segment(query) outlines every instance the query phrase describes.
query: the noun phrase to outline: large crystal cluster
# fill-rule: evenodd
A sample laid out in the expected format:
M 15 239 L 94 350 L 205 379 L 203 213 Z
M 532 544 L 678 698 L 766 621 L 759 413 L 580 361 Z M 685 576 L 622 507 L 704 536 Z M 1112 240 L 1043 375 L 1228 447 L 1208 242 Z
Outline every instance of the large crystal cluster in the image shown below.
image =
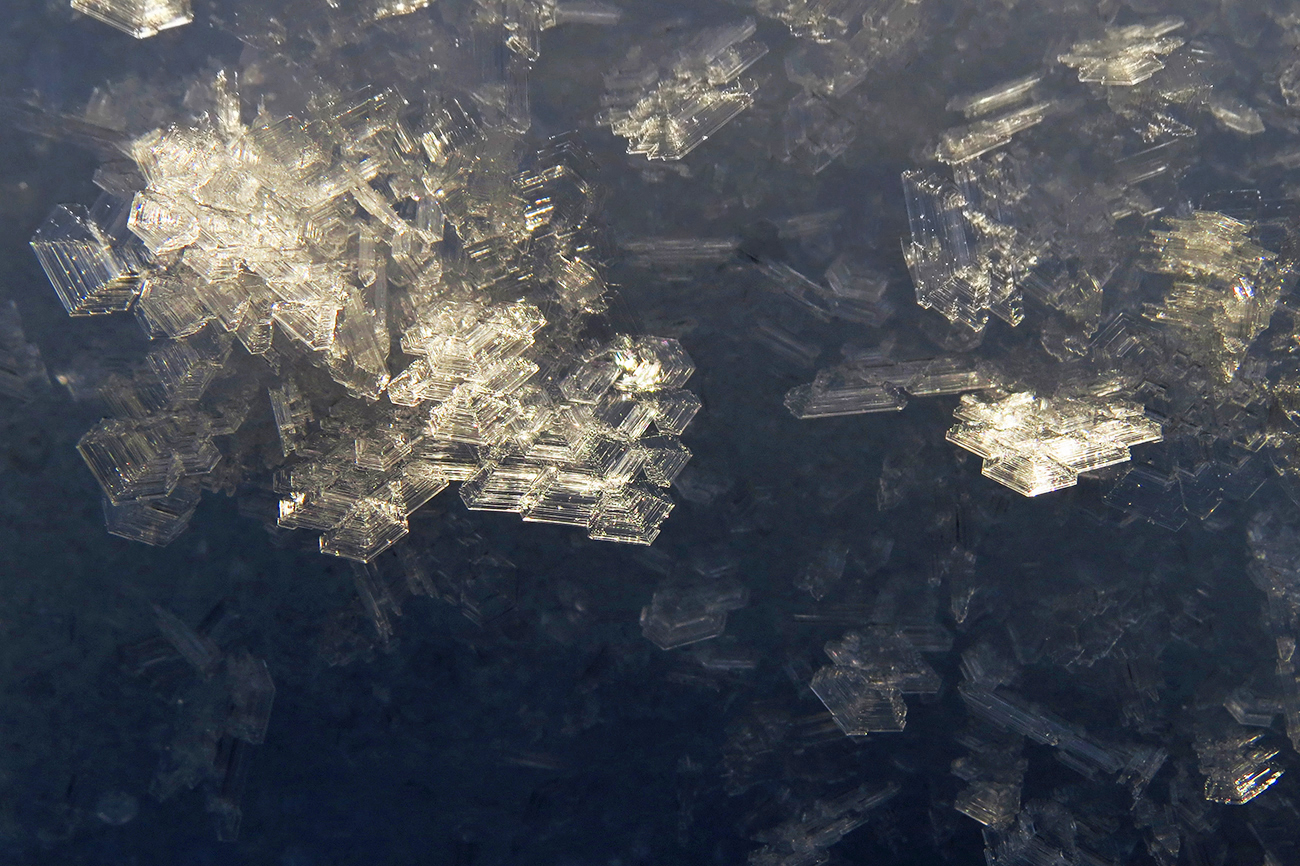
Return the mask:
M 128 201 L 107 195 L 92 211 L 58 207 L 31 243 L 72 315 L 132 310 L 156 343 L 144 372 L 106 383 L 105 397 L 116 413 L 83 437 L 80 450 L 106 493 L 109 529 L 127 537 L 164 544 L 183 528 L 204 486 L 230 488 L 255 461 L 274 467 L 280 526 L 320 531 L 322 551 L 367 562 L 407 533 L 407 516 L 455 480 L 470 508 L 521 513 L 525 520 L 581 526 L 594 538 L 646 544 L 673 505 L 664 492 L 691 455 L 678 438 L 700 405 L 684 386 L 694 367 L 675 339 L 583 335 L 584 322 L 603 308 L 605 289 L 590 242 L 594 198 L 587 156 L 571 138 L 556 139 L 520 169 L 520 139 L 508 119 L 473 113 L 451 98 L 413 108 L 391 89 L 322 98 L 310 117 L 260 115 L 245 125 L 235 88 L 221 75 L 210 113 L 136 138 L 129 151 L 144 185 Z M 256 403 L 269 404 L 278 438 L 275 459 L 255 458 L 236 434 Z M 266 361 L 250 371 L 248 355 Z
M 1129 461 L 1131 446 L 1162 440 L 1160 424 L 1145 417 L 1141 406 L 1115 396 L 1113 390 L 1104 386 L 1077 394 L 1061 393 L 1041 398 L 1031 391 L 964 395 L 954 417 L 960 422 L 946 433 L 949 441 L 983 458 L 982 474 L 1028 497 L 1075 485 L 1080 473 Z
M 639 48 L 625 62 L 605 76 L 605 90 L 598 122 L 629 141 L 628 152 L 660 160 L 680 160 L 754 103 L 755 83 L 740 76 L 768 52 L 764 43 L 751 39 L 757 28 L 752 18 L 739 23 L 703 30 L 682 45 L 644 51 Z

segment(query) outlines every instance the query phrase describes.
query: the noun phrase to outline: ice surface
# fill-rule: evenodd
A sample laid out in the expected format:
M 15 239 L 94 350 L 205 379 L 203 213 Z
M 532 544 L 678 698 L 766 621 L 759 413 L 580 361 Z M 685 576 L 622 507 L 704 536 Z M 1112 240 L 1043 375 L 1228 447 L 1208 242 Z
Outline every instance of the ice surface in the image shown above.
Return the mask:
M 813 383 L 792 388 L 785 397 L 785 405 L 796 418 L 805 419 L 901 410 L 906 407 L 908 395 L 921 397 L 960 393 L 989 387 L 993 380 L 972 360 L 953 358 L 936 358 L 894 363 L 884 360 L 848 364 L 819 371 Z

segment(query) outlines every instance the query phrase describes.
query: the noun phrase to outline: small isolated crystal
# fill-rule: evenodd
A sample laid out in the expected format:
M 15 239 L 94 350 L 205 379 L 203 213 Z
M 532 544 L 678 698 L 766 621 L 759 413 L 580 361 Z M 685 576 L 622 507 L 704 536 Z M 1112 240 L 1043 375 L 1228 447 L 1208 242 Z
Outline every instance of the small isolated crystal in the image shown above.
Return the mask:
M 971 784 L 958 795 L 954 802 L 954 808 L 958 811 L 986 826 L 995 829 L 1004 829 L 1012 823 L 1020 808 L 1021 786 L 1019 782 L 1011 783 L 980 781 Z
M 1110 86 L 1132 86 L 1147 80 L 1164 67 L 1161 57 L 1170 53 L 1185 43 L 1185 39 L 1170 34 L 1182 28 L 1184 21 L 1176 17 L 1168 17 L 1152 23 L 1109 28 L 1101 39 L 1080 41 L 1058 58 L 1060 62 L 1078 70 L 1079 81 Z
M 164 30 L 188 24 L 193 20 L 190 0 L 71 0 L 72 9 L 97 19 L 138 39 L 151 37 Z
M 902 410 L 906 405 L 908 396 L 935 396 L 988 388 L 993 381 L 975 362 L 958 358 L 937 358 L 895 363 L 882 359 L 872 362 L 852 363 L 819 371 L 813 383 L 792 388 L 785 397 L 785 405 L 796 418 L 805 419 Z
M 662 649 L 667 650 L 720 636 L 725 629 L 728 612 L 743 608 L 748 602 L 748 590 L 742 586 L 723 581 L 717 583 L 692 586 L 665 586 L 655 592 L 650 604 L 641 611 L 642 634 Z
M 20 315 L 16 304 L 11 300 L 6 302 L 0 302 L 0 393 L 22 401 L 30 401 L 51 384 L 38 347 L 26 341 Z
M 968 118 L 977 118 L 1007 108 L 1026 100 L 1043 79 L 1043 75 L 1036 73 L 1009 81 L 967 96 L 953 97 L 945 107 L 950 111 L 959 111 Z
M 838 641 L 828 642 L 824 649 L 834 664 L 822 668 L 813 677 L 811 687 L 832 714 L 838 726 L 848 735 L 862 735 L 872 732 L 902 731 L 906 722 L 906 707 L 901 694 L 934 694 L 940 689 L 940 679 L 904 635 L 890 627 L 876 626 L 862 632 L 849 632 Z
M 626 63 L 605 76 L 606 91 L 598 123 L 610 127 L 614 133 L 629 140 L 628 152 L 662 160 L 680 160 L 754 103 L 755 85 L 739 77 L 768 52 L 764 43 L 750 40 L 756 29 L 755 21 L 749 19 L 738 24 L 704 30 L 682 47 L 662 50 L 647 61 L 639 50 Z
M 996 118 L 977 120 L 970 125 L 946 132 L 942 137 L 935 156 L 941 162 L 955 164 L 967 161 L 1004 145 L 1017 133 L 1041 123 L 1046 117 L 1051 108 L 1051 103 L 1036 103 L 1031 105 L 1015 109 Z
M 226 724 L 227 731 L 236 738 L 252 744 L 264 743 L 276 690 L 265 661 L 253 657 L 244 649 L 227 658 L 227 678 L 231 694 L 230 712 Z
M 861 736 L 873 732 L 894 732 L 903 730 L 906 723 L 906 706 L 898 689 L 875 683 L 865 672 L 851 667 L 827 666 L 820 669 L 812 679 L 811 688 L 830 712 L 839 728 L 848 736 Z
M 1162 440 L 1161 425 L 1145 416 L 1141 406 L 1118 397 L 1103 387 L 1092 393 L 1062 394 L 1042 399 L 1030 391 L 1007 393 L 996 391 L 980 395 L 964 394 L 954 414 L 959 423 L 947 432 L 947 440 L 985 459 L 982 474 L 1027 497 L 1075 485 L 1079 474 L 1130 460 L 1130 446 Z

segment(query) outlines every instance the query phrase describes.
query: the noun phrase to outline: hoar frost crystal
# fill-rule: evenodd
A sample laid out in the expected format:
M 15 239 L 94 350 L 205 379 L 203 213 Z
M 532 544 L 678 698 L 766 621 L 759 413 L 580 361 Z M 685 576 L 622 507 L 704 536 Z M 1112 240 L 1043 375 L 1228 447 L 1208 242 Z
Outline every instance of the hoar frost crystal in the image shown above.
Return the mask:
M 323 552 L 367 562 L 407 533 L 407 516 L 456 480 L 468 508 L 519 513 L 526 520 L 582 527 L 594 539 L 649 544 L 674 505 L 665 492 L 691 455 L 678 438 L 700 406 L 684 385 L 695 367 L 676 340 L 618 335 L 590 338 L 583 331 L 604 306 L 605 290 L 592 244 L 594 201 L 589 158 L 573 139 L 560 137 L 526 161 L 511 119 L 473 112 L 451 97 L 414 108 L 392 89 L 318 98 L 310 118 L 260 114 L 246 126 L 233 82 L 219 74 L 211 112 L 135 139 L 128 148 L 144 188 L 103 196 L 92 210 L 60 206 L 31 242 L 70 315 L 93 315 L 131 309 L 155 344 L 142 371 L 109 377 L 101 393 L 115 413 L 84 436 L 79 449 L 104 490 L 110 532 L 149 543 L 166 544 L 184 528 L 204 488 L 234 492 L 265 469 L 272 475 L 280 527 L 318 531 Z M 271 451 L 245 430 L 245 420 L 268 407 L 279 439 Z

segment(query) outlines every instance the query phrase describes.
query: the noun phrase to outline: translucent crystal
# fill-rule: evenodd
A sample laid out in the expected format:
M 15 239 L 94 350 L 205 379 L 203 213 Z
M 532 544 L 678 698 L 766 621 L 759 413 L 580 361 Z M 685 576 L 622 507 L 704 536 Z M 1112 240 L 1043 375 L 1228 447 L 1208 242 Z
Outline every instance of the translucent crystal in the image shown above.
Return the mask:
M 187 527 L 201 497 L 201 491 L 197 484 L 179 484 L 166 496 L 122 502 L 115 505 L 105 497 L 104 503 L 105 523 L 109 533 L 122 538 L 155 546 L 165 546 L 175 540 Z
M 1184 20 L 1176 17 L 1168 17 L 1151 23 L 1108 28 L 1103 38 L 1078 42 L 1058 58 L 1061 63 L 1077 69 L 1080 81 L 1110 86 L 1133 86 L 1145 81 L 1165 66 L 1160 58 L 1183 45 L 1185 40 L 1170 34 L 1182 28 Z
M 1250 225 L 1215 212 L 1195 211 L 1186 219 L 1168 218 L 1165 229 L 1155 229 L 1147 249 L 1150 270 L 1175 276 L 1175 281 L 1161 304 L 1147 306 L 1146 317 L 1164 324 L 1189 351 L 1223 381 L 1233 378 L 1251 345 L 1268 326 L 1290 273 L 1289 267 L 1276 265 L 1277 256 L 1251 241 Z
M 50 381 L 38 347 L 26 341 L 17 305 L 11 300 L 0 303 L 0 393 L 19 400 L 30 401 L 49 387 Z
M 1201 772 L 1206 775 L 1205 798 L 1213 802 L 1240 805 L 1247 803 L 1274 785 L 1285 772 L 1273 763 L 1280 751 L 1258 745 L 1264 735 L 1242 731 L 1217 738 L 1206 735 L 1199 736 L 1195 744 Z
M 85 207 L 57 206 L 31 239 L 31 245 L 65 308 L 71 315 L 94 315 L 126 310 L 140 291 L 139 267 L 115 250 L 113 242 L 93 220 Z
M 1027 497 L 1075 485 L 1081 473 L 1129 461 L 1131 446 L 1162 440 L 1161 425 L 1145 416 L 1140 406 L 1111 395 L 1061 394 L 1045 399 L 1027 391 L 1008 394 L 993 392 L 983 396 L 965 394 L 954 414 L 959 423 L 948 431 L 947 440 L 983 458 L 983 474 Z
M 954 802 L 954 808 L 958 811 L 986 826 L 996 829 L 1002 829 L 1010 826 L 1020 809 L 1021 784 L 1015 783 L 981 782 L 969 786 L 960 793 Z
M 935 157 L 940 161 L 952 164 L 964 162 L 1002 146 L 1009 142 L 1015 134 L 1038 124 L 1044 120 L 1051 108 L 1051 103 L 1038 103 L 1017 109 L 995 118 L 978 120 L 968 126 L 946 132 L 942 137 Z
M 71 0 L 71 6 L 75 10 L 95 18 L 138 39 L 148 38 L 164 30 L 188 24 L 193 20 L 190 0 Z
M 811 688 L 831 713 L 836 723 L 846 735 L 859 736 L 874 732 L 902 731 L 906 723 L 906 707 L 900 694 L 896 689 L 878 686 L 865 672 L 851 667 L 827 666 L 820 669 L 812 679 Z
M 152 425 L 116 420 L 105 420 L 83 436 L 78 446 L 83 458 L 110 500 L 115 504 L 142 498 L 161 497 L 170 494 L 181 476 L 182 470 L 179 459 L 161 440 Z
M 650 604 L 641 611 L 641 625 L 643 634 L 663 650 L 671 649 L 716 637 L 725 630 L 728 612 L 742 608 L 748 603 L 748 593 L 743 587 L 723 583 L 690 587 L 668 586 L 656 591 Z
M 900 792 L 900 785 L 892 782 L 882 788 L 866 784 L 837 795 L 802 805 L 795 817 L 764 833 L 760 839 L 768 844 L 748 855 L 749 866 L 809 866 L 827 861 L 832 856 L 828 850 L 851 832 L 866 823 L 872 810 L 888 802 Z
M 170 611 L 154 603 L 152 608 L 156 625 L 159 631 L 180 655 L 200 672 L 206 674 L 212 672 L 221 660 L 222 654 L 220 649 L 211 638 L 198 632 Z
M 850 667 L 865 672 L 870 681 L 881 687 L 894 689 L 904 694 L 933 694 L 938 692 L 941 684 L 938 675 L 921 657 L 905 636 L 892 628 L 879 626 L 860 632 L 848 632 L 839 640 L 826 643 L 825 652 L 837 666 Z
M 785 405 L 795 417 L 804 419 L 901 410 L 907 406 L 907 396 L 933 396 L 987 388 L 993 381 L 974 361 L 954 358 L 939 358 L 897 363 L 876 359 L 820 370 L 813 383 L 795 387 L 785 396 Z
M 231 709 L 226 725 L 227 731 L 236 738 L 252 744 L 262 744 L 265 740 L 276 690 L 265 661 L 252 657 L 245 649 L 228 656 L 226 664 L 231 694 Z
M 768 52 L 765 44 L 749 41 L 757 28 L 751 19 L 738 24 L 704 30 L 679 49 L 663 49 L 660 58 L 646 61 L 639 54 L 629 56 L 628 63 L 605 76 L 606 91 L 598 121 L 629 141 L 628 152 L 662 160 L 680 160 L 754 103 L 754 84 L 738 79 L 742 73 Z
M 1009 81 L 967 96 L 953 97 L 946 106 L 948 111 L 959 111 L 968 118 L 979 117 L 1002 109 L 1026 100 L 1033 90 L 1043 79 L 1042 74 L 1033 74 Z
M 186 337 L 198 332 L 213 316 L 198 294 L 194 292 L 189 279 L 181 274 L 164 271 L 149 274 L 143 281 L 141 291 L 133 310 L 148 335 L 152 337 L 178 338 Z

